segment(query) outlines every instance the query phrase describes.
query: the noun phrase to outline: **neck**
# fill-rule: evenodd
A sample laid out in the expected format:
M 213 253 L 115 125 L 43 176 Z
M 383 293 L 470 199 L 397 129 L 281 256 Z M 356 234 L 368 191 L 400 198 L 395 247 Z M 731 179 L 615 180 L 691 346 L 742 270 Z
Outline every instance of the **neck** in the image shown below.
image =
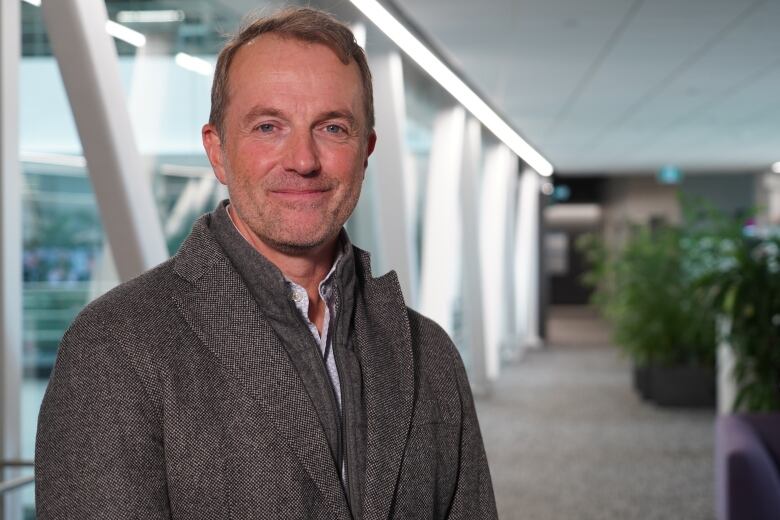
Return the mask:
M 236 228 L 244 238 L 259 252 L 279 269 L 287 279 L 291 280 L 305 289 L 309 299 L 309 313 L 311 321 L 321 330 L 325 304 L 321 299 L 319 293 L 319 284 L 326 276 L 330 270 L 335 259 L 338 236 L 322 245 L 311 249 L 299 254 L 290 254 L 270 246 L 254 233 L 237 214 L 231 204 L 227 209 Z

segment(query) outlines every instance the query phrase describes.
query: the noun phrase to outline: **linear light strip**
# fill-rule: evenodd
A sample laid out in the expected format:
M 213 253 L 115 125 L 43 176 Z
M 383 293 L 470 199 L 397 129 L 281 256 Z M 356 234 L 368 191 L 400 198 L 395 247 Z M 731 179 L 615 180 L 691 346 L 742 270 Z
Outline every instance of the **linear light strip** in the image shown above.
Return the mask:
M 111 20 L 107 20 L 106 25 L 106 30 L 109 35 L 126 42 L 136 47 L 143 47 L 146 43 L 146 37 L 141 33 Z
M 412 33 L 376 0 L 349 0 L 413 60 L 493 133 L 524 161 L 540 174 L 549 177 L 553 172 L 553 166 L 509 125 L 478 95 Z
M 214 66 L 209 62 L 205 60 L 188 54 L 183 52 L 179 52 L 175 56 L 174 60 L 177 65 L 185 69 L 205 76 L 209 76 L 213 74 Z
M 132 11 L 123 11 L 118 12 L 116 16 L 117 21 L 121 23 L 169 23 L 180 22 L 185 19 L 185 13 L 181 10 L 154 10 Z

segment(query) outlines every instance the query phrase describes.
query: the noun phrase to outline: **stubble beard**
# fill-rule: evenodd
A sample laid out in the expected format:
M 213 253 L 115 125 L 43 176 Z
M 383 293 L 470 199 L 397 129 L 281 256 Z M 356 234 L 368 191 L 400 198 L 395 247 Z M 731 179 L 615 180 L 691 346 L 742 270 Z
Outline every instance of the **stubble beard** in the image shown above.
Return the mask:
M 296 221 L 294 215 L 295 211 L 308 212 L 319 207 L 320 203 L 310 203 L 287 204 L 281 203 L 267 204 L 264 208 L 251 193 L 242 189 L 244 196 L 236 198 L 231 195 L 231 200 L 245 225 L 264 243 L 275 250 L 291 256 L 301 256 L 336 239 L 342 227 L 354 210 L 360 194 L 360 185 L 342 197 L 334 207 L 326 205 L 319 220 L 303 224 Z

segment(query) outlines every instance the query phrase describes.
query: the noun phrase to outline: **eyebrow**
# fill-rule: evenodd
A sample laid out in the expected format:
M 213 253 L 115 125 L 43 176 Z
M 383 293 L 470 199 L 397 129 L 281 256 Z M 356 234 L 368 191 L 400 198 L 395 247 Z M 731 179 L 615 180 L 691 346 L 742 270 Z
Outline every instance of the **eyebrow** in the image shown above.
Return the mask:
M 242 123 L 241 127 L 249 125 L 257 119 L 261 117 L 274 117 L 283 118 L 284 114 L 280 110 L 268 107 L 260 106 L 255 106 L 241 118 Z
M 285 119 L 285 114 L 281 111 L 274 108 L 262 106 L 255 106 L 241 118 L 242 127 L 250 125 L 259 118 L 264 117 L 275 117 Z M 350 110 L 334 110 L 321 113 L 318 115 L 317 120 L 338 119 L 343 119 L 347 121 L 350 126 L 354 127 L 358 124 L 355 117 Z
M 352 127 L 356 127 L 356 120 L 354 116 L 350 111 L 342 110 L 338 110 L 334 111 L 329 111 L 322 114 L 320 116 L 318 119 L 322 120 L 331 119 L 345 119 Z

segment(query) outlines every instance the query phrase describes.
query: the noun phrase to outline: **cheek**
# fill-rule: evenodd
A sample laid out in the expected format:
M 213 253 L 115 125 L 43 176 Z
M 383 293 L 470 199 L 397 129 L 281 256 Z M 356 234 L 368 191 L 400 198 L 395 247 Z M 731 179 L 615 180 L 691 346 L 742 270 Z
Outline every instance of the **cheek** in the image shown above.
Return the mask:
M 242 185 L 254 185 L 261 182 L 273 169 L 275 162 L 273 152 L 265 147 L 254 145 L 243 147 L 241 151 L 235 155 L 232 164 L 233 175 L 238 183 Z
M 320 162 L 324 171 L 332 176 L 340 178 L 341 181 L 347 183 L 358 182 L 362 179 L 364 171 L 363 166 L 363 157 L 356 149 L 346 147 L 341 149 L 329 150 L 322 151 L 320 155 Z

